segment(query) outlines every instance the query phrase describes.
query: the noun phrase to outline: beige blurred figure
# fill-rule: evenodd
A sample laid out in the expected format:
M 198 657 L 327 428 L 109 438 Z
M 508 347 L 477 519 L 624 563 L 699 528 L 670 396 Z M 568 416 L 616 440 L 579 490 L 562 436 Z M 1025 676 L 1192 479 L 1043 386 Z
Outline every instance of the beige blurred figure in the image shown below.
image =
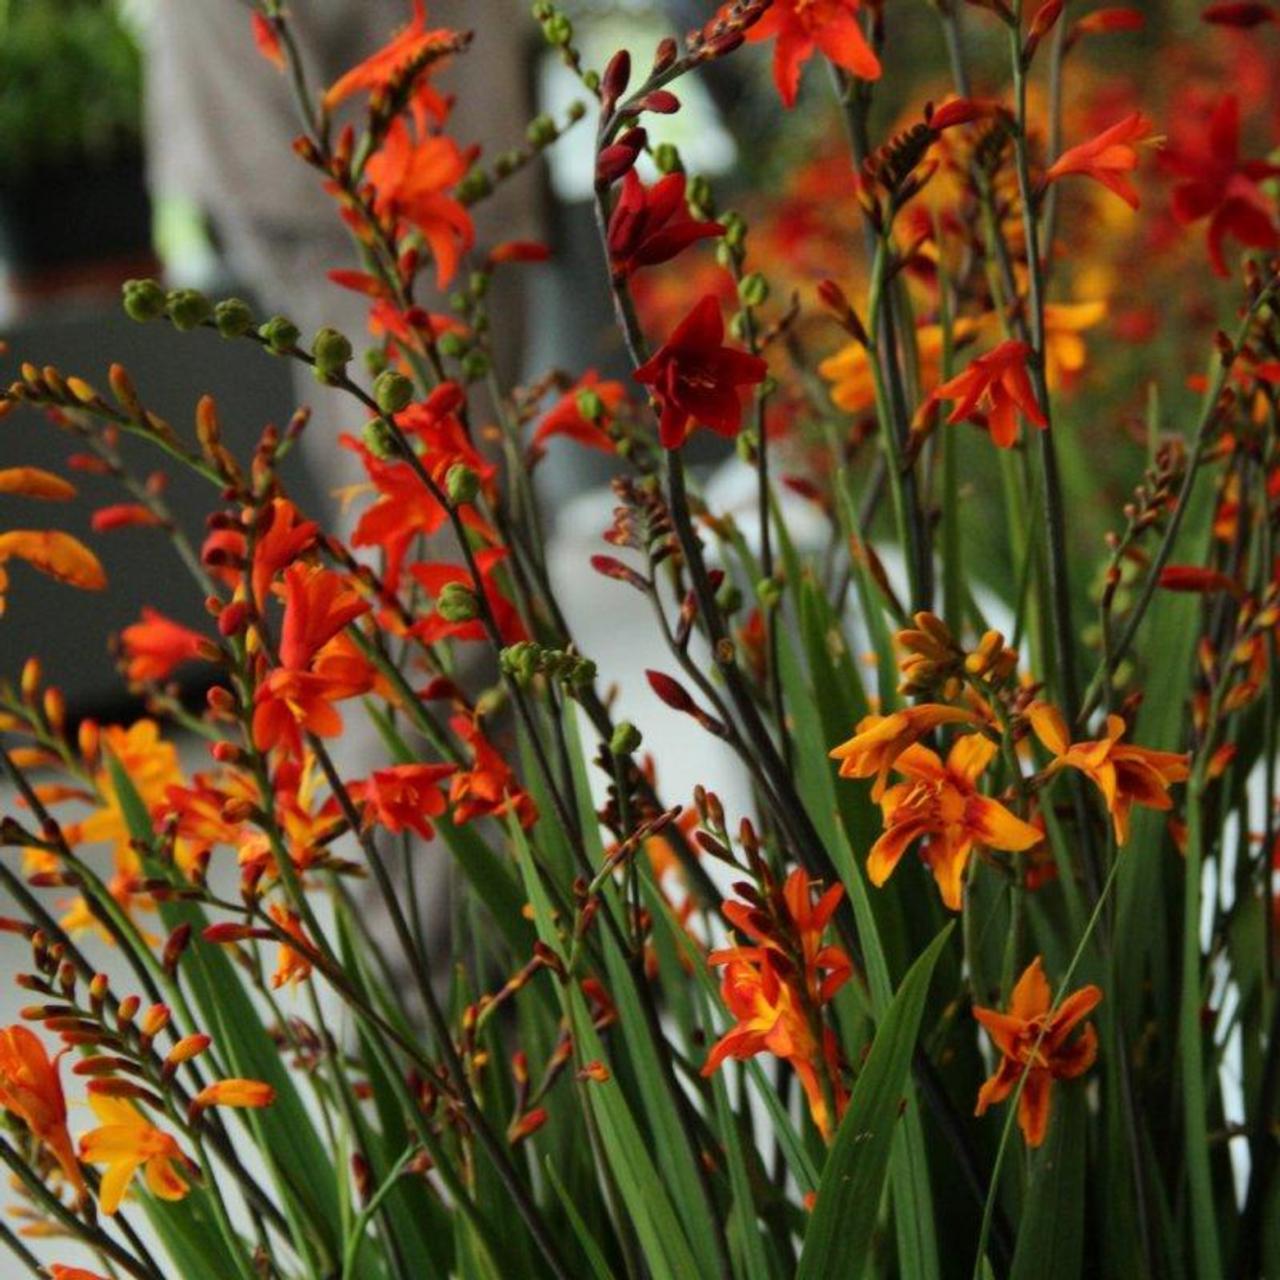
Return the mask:
M 159 0 L 154 12 L 148 55 L 148 150 L 153 195 L 177 195 L 196 203 L 208 218 L 235 277 L 254 291 L 262 307 L 289 315 L 306 336 L 327 324 L 346 332 L 359 352 L 367 339 L 365 299 L 331 284 L 325 276 L 331 268 L 358 265 L 352 243 L 316 173 L 294 156 L 290 146 L 301 129 L 288 82 L 252 45 L 248 7 L 237 0 Z M 478 142 L 489 155 L 518 143 L 529 116 L 525 7 L 517 0 L 428 0 L 429 25 L 475 31 L 471 49 L 433 80 L 439 89 L 459 95 L 448 130 L 463 146 Z M 315 93 L 381 45 L 411 16 L 410 0 L 294 0 L 290 19 Z M 352 454 L 335 443 L 339 432 L 360 426 L 362 414 L 347 396 L 318 386 L 304 366 L 295 365 L 297 401 L 314 409 L 301 454 L 319 492 L 329 494 L 360 477 Z M 528 175 L 502 186 L 477 214 L 478 243 L 536 236 L 537 191 Z M 433 971 L 441 979 L 447 959 L 449 919 L 447 859 L 435 850 L 415 862 L 424 870 L 417 884 Z M 344 776 L 360 777 L 387 760 L 384 746 L 353 703 L 335 757 Z M 495 348 L 518 365 L 523 333 L 522 298 L 508 286 L 492 298 Z M 369 890 L 369 920 L 379 937 L 392 936 L 375 891 Z M 337 504 L 325 514 L 333 528 Z

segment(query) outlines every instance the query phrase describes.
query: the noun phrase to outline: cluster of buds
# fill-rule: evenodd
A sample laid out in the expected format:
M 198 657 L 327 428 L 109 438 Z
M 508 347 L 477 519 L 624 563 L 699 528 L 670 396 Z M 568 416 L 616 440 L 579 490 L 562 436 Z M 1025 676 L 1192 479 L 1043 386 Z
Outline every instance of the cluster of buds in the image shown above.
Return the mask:
M 773 0 L 733 0 L 730 4 L 723 6 L 716 16 L 700 28 L 690 32 L 686 37 L 686 45 L 690 58 L 699 62 L 706 62 L 727 55 L 743 43 L 749 30 L 764 17 Z
M 604 540 L 615 547 L 632 549 L 644 553 L 651 566 L 656 567 L 678 550 L 671 515 L 656 477 L 638 479 L 628 476 L 618 476 L 612 482 L 612 488 L 619 505 L 614 508 L 612 525 L 603 533 Z
M 1111 608 L 1124 577 L 1123 565 L 1127 561 L 1137 563 L 1145 558 L 1137 543 L 1149 532 L 1158 528 L 1175 505 L 1187 468 L 1186 446 L 1180 437 L 1171 437 L 1160 443 L 1153 461 L 1134 490 L 1132 499 L 1124 505 L 1123 511 L 1127 524 L 1123 533 L 1108 532 L 1106 540 L 1112 555 L 1103 586 L 1102 606 L 1105 610 Z
M 896 634 L 897 644 L 906 652 L 898 662 L 902 677 L 899 691 L 910 696 L 936 695 L 947 701 L 955 701 L 961 694 L 967 681 L 980 681 L 988 685 L 1002 686 L 1016 673 L 1017 652 L 1007 646 L 1003 634 L 993 629 L 987 631 L 973 650 L 966 652 L 958 643 L 946 623 L 934 614 L 922 611 L 914 615 L 915 628 L 903 629 Z
M 550 648 L 531 641 L 522 641 L 504 648 L 499 657 L 500 669 L 522 686 L 528 686 L 536 676 L 541 675 L 571 690 L 589 686 L 596 678 L 597 670 L 594 661 L 569 651 Z

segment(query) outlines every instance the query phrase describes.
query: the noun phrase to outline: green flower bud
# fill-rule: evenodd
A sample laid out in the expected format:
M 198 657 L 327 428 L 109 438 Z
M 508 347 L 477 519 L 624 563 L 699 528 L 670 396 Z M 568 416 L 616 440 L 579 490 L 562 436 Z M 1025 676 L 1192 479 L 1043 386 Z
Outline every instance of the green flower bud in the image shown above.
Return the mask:
M 554 6 L 545 0 L 538 0 L 531 8 L 531 12 L 534 19 L 540 22 L 544 22 L 554 14 Z
M 762 607 L 766 609 L 774 609 L 779 603 L 782 596 L 782 585 L 774 577 L 766 577 L 757 581 L 755 589 L 757 598 Z
M 296 325 L 286 317 L 277 314 L 259 327 L 258 332 L 272 352 L 276 354 L 286 354 L 296 348 L 300 334 Z
M 554 12 L 543 24 L 544 34 L 549 43 L 558 47 L 567 47 L 571 42 L 574 34 L 572 22 L 564 13 Z
M 604 402 L 594 389 L 587 388 L 577 392 L 576 403 L 579 412 L 588 422 L 597 423 L 604 416 L 605 410 Z
M 654 149 L 653 158 L 656 166 L 662 174 L 671 174 L 679 171 L 681 167 L 681 157 L 678 149 L 674 144 L 667 142 L 662 142 Z
M 341 374 L 353 355 L 352 345 L 347 337 L 335 329 L 328 327 L 319 329 L 312 340 L 311 353 L 315 360 L 315 370 L 318 377 L 326 378 Z
M 469 382 L 477 381 L 486 377 L 491 367 L 489 357 L 481 350 L 471 350 L 461 360 L 461 371 L 465 380 Z
M 224 338 L 231 339 L 242 337 L 253 327 L 254 317 L 249 305 L 239 298 L 228 298 L 221 301 L 215 306 L 213 316 L 219 334 Z
M 529 143 L 534 147 L 543 148 L 555 142 L 558 136 L 558 130 L 552 117 L 546 114 L 539 114 L 527 125 L 526 136 Z
M 378 375 L 373 385 L 373 396 L 382 414 L 393 415 L 402 411 L 412 402 L 415 390 L 413 381 L 398 371 L 388 368 Z
M 724 239 L 732 248 L 739 248 L 744 244 L 747 233 L 747 223 L 741 214 L 735 211 L 731 211 L 719 219 L 725 227 Z
M 212 316 L 212 304 L 202 292 L 192 289 L 175 289 L 168 292 L 166 299 L 166 309 L 173 326 L 182 331 L 190 331 L 204 322 Z
M 759 272 L 754 272 L 744 277 L 739 283 L 738 288 L 739 297 L 746 306 L 753 307 L 761 306 L 767 300 L 770 290 L 766 278 Z
M 593 70 L 588 70 L 582 76 L 582 81 L 584 85 L 590 92 L 594 93 L 600 88 L 600 77 L 599 73 Z
M 708 179 L 702 175 L 696 175 L 689 180 L 686 192 L 686 201 L 691 211 L 698 217 L 710 217 L 714 211 L 714 199 Z
M 455 190 L 460 201 L 465 205 L 473 204 L 487 196 L 492 192 L 492 182 L 486 170 L 482 167 L 477 166 L 469 171 L 460 182 Z
M 729 332 L 735 339 L 742 341 L 746 339 L 748 328 L 748 318 L 745 312 L 739 311 L 732 316 L 729 325 Z
M 515 172 L 521 165 L 523 157 L 518 150 L 511 149 L 500 153 L 494 158 L 494 170 L 497 177 L 504 178 Z
M 470 588 L 461 583 L 453 582 L 445 585 L 436 602 L 436 609 L 440 616 L 449 622 L 456 623 L 472 621 L 479 615 L 479 605 L 475 595 Z
M 451 359 L 459 358 L 467 349 L 467 341 L 462 335 L 452 332 L 446 332 L 439 339 L 437 345 L 440 354 Z
M 624 720 L 616 726 L 610 740 L 609 749 L 614 756 L 622 756 L 634 754 L 639 748 L 642 742 L 642 735 L 635 725 Z
M 366 349 L 363 354 L 364 364 L 369 375 L 375 379 L 388 368 L 389 360 L 385 350 L 381 347 L 375 346 Z
M 166 307 L 166 296 L 165 291 L 158 281 L 150 278 L 129 280 L 123 285 L 122 294 L 123 307 L 127 315 L 137 322 L 142 323 L 158 319 L 164 315 Z
M 449 470 L 446 477 L 446 493 L 451 503 L 456 506 L 469 504 L 473 502 L 479 490 L 479 477 L 473 469 L 461 463 L 455 463 Z
M 476 714 L 479 718 L 484 719 L 491 717 L 499 712 L 505 705 L 507 701 L 507 691 L 504 685 L 498 684 L 482 692 L 476 700 L 474 705 Z
M 734 265 L 736 255 L 734 250 L 725 239 L 721 239 L 715 245 L 715 255 L 717 263 L 727 270 L 731 270 Z
M 717 603 L 721 611 L 726 614 L 733 614 L 741 608 L 743 601 L 742 593 L 736 585 L 726 580 L 722 585 L 716 596 Z
M 585 116 L 587 112 L 587 104 L 580 100 L 576 99 L 569 106 L 566 113 L 569 121 L 576 123 L 582 120 Z
M 470 275 L 468 287 L 472 298 L 483 298 L 488 292 L 492 277 L 488 272 L 476 271 Z
M 395 457 L 399 452 L 398 443 L 390 425 L 382 417 L 368 420 L 362 430 L 362 438 L 365 445 L 376 458 L 385 461 Z

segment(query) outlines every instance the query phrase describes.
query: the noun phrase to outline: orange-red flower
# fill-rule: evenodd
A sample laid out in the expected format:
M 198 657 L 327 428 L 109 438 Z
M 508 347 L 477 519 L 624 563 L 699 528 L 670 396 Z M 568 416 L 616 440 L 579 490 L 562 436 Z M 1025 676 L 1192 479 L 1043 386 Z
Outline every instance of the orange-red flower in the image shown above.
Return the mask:
M 1153 131 L 1152 122 L 1140 112 L 1135 112 L 1108 128 L 1091 140 L 1064 151 L 1045 173 L 1046 184 L 1072 174 L 1090 177 L 1101 183 L 1135 209 L 1140 206 L 1138 192 L 1128 177 L 1138 166 L 1138 153 L 1134 145 L 1149 138 Z
M 732 437 L 740 430 L 743 407 L 739 387 L 762 383 L 768 372 L 764 359 L 724 345 L 724 323 L 718 299 L 710 295 L 704 297 L 678 326 L 670 338 L 634 375 L 637 381 L 651 387 L 660 407 L 660 442 L 665 449 L 680 448 L 695 425 L 705 425 L 720 434 Z
M 629 169 L 623 180 L 622 190 L 609 220 L 607 235 L 607 247 L 615 276 L 625 278 L 641 268 L 667 262 L 697 240 L 724 235 L 724 225 L 714 221 L 695 220 L 690 214 L 685 201 L 686 176 L 678 172 L 666 176 L 647 188 L 634 171 Z
M 196 660 L 215 661 L 218 651 L 212 641 L 149 607 L 143 607 L 141 620 L 125 628 L 121 634 L 121 645 L 125 660 L 125 674 L 130 681 L 163 681 L 178 667 L 187 662 Z
M 1214 271 L 1221 276 L 1229 275 L 1222 244 L 1228 235 L 1250 247 L 1273 250 L 1280 244 L 1280 233 L 1276 229 L 1274 205 L 1263 192 L 1258 183 L 1279 173 L 1280 167 L 1263 161 L 1243 161 L 1240 157 L 1240 110 L 1237 98 L 1229 93 L 1220 100 L 1202 130 L 1191 133 L 1181 145 L 1169 147 L 1161 156 L 1162 164 L 1182 180 L 1172 190 L 1173 213 L 1179 222 L 1188 225 L 1208 217 L 1207 246 Z
M 453 820 L 460 824 L 482 817 L 503 817 L 513 812 L 522 827 L 529 828 L 537 818 L 537 809 L 531 797 L 519 786 L 514 773 L 501 754 L 486 737 L 477 722 L 472 717 L 459 715 L 450 720 L 452 729 L 470 748 L 473 758 L 472 768 L 455 772 L 451 780 L 449 800 L 453 808 Z
M 348 789 L 353 799 L 363 803 L 366 825 L 379 824 L 395 835 L 411 829 L 424 840 L 430 840 L 435 832 L 428 819 L 443 814 L 448 807 L 442 785 L 457 769 L 456 765 L 445 763 L 411 763 L 393 766 L 373 772 L 367 781 L 350 784 Z
M 764 16 L 747 32 L 747 40 L 752 43 L 775 37 L 773 69 L 775 85 L 785 106 L 789 108 L 795 104 L 802 67 L 816 51 L 858 78 L 872 80 L 880 78 L 881 67 L 878 59 L 866 40 L 858 20 L 859 0 L 775 0 Z
M 203 1087 L 193 1098 L 191 1104 L 192 1111 L 218 1106 L 237 1108 L 260 1109 L 271 1105 L 275 1101 L 276 1091 L 270 1084 L 253 1079 L 237 1078 L 226 1078 Z
M 51 1280 L 107 1280 L 107 1278 L 83 1268 L 54 1263 L 48 1267 Z
M 1102 1000 L 1102 991 L 1091 984 L 1070 995 L 1053 1013 L 1050 989 L 1043 972 L 1041 957 L 1037 956 L 1015 985 L 1007 1013 L 974 1006 L 974 1015 L 987 1031 L 1002 1057 L 994 1073 L 980 1088 L 975 1115 L 983 1115 L 990 1105 L 1010 1096 L 1025 1071 L 1026 1077 L 1018 1103 L 1018 1122 L 1028 1146 L 1038 1147 L 1046 1136 L 1050 1114 L 1052 1081 L 1079 1077 L 1092 1065 L 1097 1053 L 1097 1035 L 1091 1023 L 1076 1037 L 1073 1030 Z
M 51 1060 L 40 1039 L 28 1028 L 19 1024 L 0 1030 L 0 1106 L 22 1120 L 31 1132 L 54 1156 L 68 1181 L 81 1196 L 86 1194 L 85 1184 L 66 1125 L 67 1113 L 58 1067 L 61 1053 Z
M 961 374 L 938 387 L 931 398 L 956 402 L 947 420 L 950 425 L 968 419 L 984 421 L 995 444 L 1002 448 L 1011 448 L 1018 439 L 1018 414 L 1040 428 L 1047 426 L 1047 419 L 1035 396 L 1026 367 L 1030 349 L 1026 343 L 1011 339 L 1003 342 L 985 355 L 975 358 Z
M 713 1047 L 701 1071 L 705 1077 L 713 1073 L 728 1057 L 744 1061 L 764 1051 L 789 1062 L 804 1088 L 814 1122 L 824 1136 L 830 1136 L 845 1099 L 839 1084 L 836 1041 L 829 1028 L 824 1027 L 821 1046 L 813 1029 L 800 992 L 780 975 L 776 955 L 767 949 L 736 950 L 714 953 L 709 962 L 725 966 L 721 990 L 724 1004 L 737 1022 Z M 836 1103 L 837 1116 L 832 1116 L 818 1072 L 825 1072 Z
M 323 104 L 329 112 L 348 98 L 361 93 L 371 93 L 388 87 L 413 64 L 429 56 L 434 49 L 442 49 L 451 45 L 455 34 L 447 29 L 429 30 L 426 25 L 426 10 L 424 0 L 413 0 L 413 14 L 410 22 L 397 32 L 387 44 L 341 76 L 324 94 Z M 448 102 L 423 81 L 415 87 L 414 104 L 420 111 L 426 110 L 442 121 L 447 114 Z
M 415 141 L 407 121 L 398 117 L 391 125 L 379 150 L 369 159 L 365 172 L 374 189 L 374 209 L 379 217 L 407 221 L 420 231 L 435 258 L 438 287 L 446 288 L 454 276 L 462 254 L 474 244 L 474 228 L 466 207 L 446 193 L 466 175 L 473 156 L 448 137 L 432 134 Z
M 1078 769 L 1092 780 L 1101 792 L 1113 820 L 1117 842 L 1123 846 L 1129 835 L 1131 809 L 1134 804 L 1163 811 L 1173 808 L 1168 788 L 1187 779 L 1189 770 L 1187 754 L 1155 750 L 1120 742 L 1128 727 L 1120 716 L 1108 715 L 1105 737 L 1072 745 L 1065 721 L 1057 709 L 1045 703 L 1035 703 L 1028 711 L 1032 727 L 1040 741 L 1054 756 L 1050 772 L 1066 767 Z
M 908 780 L 887 788 L 880 801 L 886 827 L 868 856 L 867 873 L 873 884 L 883 886 L 912 842 L 924 838 L 922 856 L 931 869 L 945 905 L 953 911 L 961 908 L 965 867 L 975 846 L 1020 853 L 1043 840 L 1041 831 L 1017 817 L 1002 804 L 978 791 L 976 784 L 998 749 L 993 741 L 978 733 L 958 738 L 944 763 L 934 752 L 917 743 L 898 755 L 893 767 Z
M 182 1151 L 173 1136 L 152 1125 L 132 1103 L 124 1099 L 91 1092 L 88 1101 L 101 1124 L 80 1140 L 80 1156 L 86 1163 L 106 1165 L 99 1189 L 99 1207 L 107 1216 L 116 1213 L 129 1184 L 140 1168 L 143 1172 L 149 1191 L 159 1199 L 172 1201 L 184 1198 L 189 1190 L 189 1178 L 196 1168 Z
M 872 800 L 879 801 L 884 792 L 890 771 L 902 752 L 941 725 L 972 722 L 974 716 L 969 711 L 940 704 L 921 703 L 887 715 L 869 715 L 860 721 L 854 736 L 829 752 L 830 758 L 840 761 L 839 776 L 843 778 L 876 778 L 871 793 Z

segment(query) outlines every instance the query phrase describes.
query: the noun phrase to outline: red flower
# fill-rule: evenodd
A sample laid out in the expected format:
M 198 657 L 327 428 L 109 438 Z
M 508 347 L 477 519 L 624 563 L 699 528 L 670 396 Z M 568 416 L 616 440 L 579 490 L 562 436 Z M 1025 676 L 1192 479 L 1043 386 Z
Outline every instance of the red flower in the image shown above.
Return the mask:
M 1240 110 L 1234 94 L 1222 98 L 1203 127 L 1183 145 L 1169 148 L 1162 156 L 1162 163 L 1182 180 L 1175 186 L 1172 195 L 1174 217 L 1185 226 L 1208 216 L 1207 244 L 1213 269 L 1220 277 L 1230 274 L 1223 255 L 1223 242 L 1228 234 L 1250 247 L 1272 250 L 1280 245 L 1271 204 L 1259 189 L 1259 181 L 1280 173 L 1280 168 L 1262 161 L 1240 161 Z
M 466 207 L 445 193 L 464 177 L 473 157 L 450 138 L 432 134 L 416 142 L 405 119 L 397 117 L 388 130 L 381 148 L 369 160 L 365 171 L 374 188 L 374 210 L 380 218 L 406 221 L 417 227 L 429 245 L 436 262 L 438 287 L 446 288 L 455 273 L 462 254 L 474 244 L 474 228 Z
M 1139 112 L 1135 112 L 1088 141 L 1065 151 L 1047 171 L 1044 178 L 1046 185 L 1065 176 L 1076 174 L 1093 178 L 1101 183 L 1135 209 L 1139 207 L 1138 193 L 1126 175 L 1134 171 L 1139 163 L 1135 144 L 1150 137 L 1153 127 L 1151 121 Z
M 861 79 L 877 80 L 881 73 L 880 63 L 867 42 L 857 18 L 859 0 L 774 0 L 773 4 L 747 34 L 747 40 L 752 43 L 776 37 L 773 69 L 775 84 L 784 105 L 789 108 L 795 104 L 802 66 L 817 50 L 832 62 Z
M 286 68 L 286 61 L 278 35 L 274 26 L 263 14 L 255 10 L 251 15 L 251 26 L 254 42 L 258 52 L 278 70 L 283 72 Z
M 210 640 L 198 633 L 166 617 L 152 608 L 143 607 L 141 620 L 125 628 L 121 634 L 121 644 L 126 661 L 125 674 L 130 681 L 158 681 L 166 679 L 179 665 L 192 660 L 212 660 L 218 653 Z
M 742 405 L 739 387 L 761 383 L 768 373 L 764 359 L 724 345 L 724 325 L 719 303 L 713 295 L 705 296 L 680 324 L 670 338 L 634 375 L 638 382 L 652 387 L 661 409 L 660 438 L 663 447 L 671 449 L 682 446 L 693 425 L 705 425 L 723 436 L 735 436 L 741 427 Z
M 564 436 L 588 447 L 611 453 L 615 451 L 615 446 L 606 429 L 618 407 L 625 398 L 625 387 L 618 381 L 602 381 L 596 371 L 590 370 L 562 396 L 543 417 L 533 436 L 532 445 L 541 446 L 552 436 Z M 599 402 L 600 412 L 592 419 L 583 410 L 584 393 L 591 393 Z
M 426 840 L 431 839 L 435 832 L 427 818 L 444 814 L 448 805 L 440 784 L 458 770 L 454 764 L 436 763 L 432 764 L 403 764 L 376 771 L 364 782 L 351 784 L 349 790 L 353 798 L 365 804 L 365 821 L 367 825 L 379 824 L 395 835 L 410 829 Z
M 152 510 L 140 503 L 121 503 L 107 506 L 96 510 L 91 517 L 91 526 L 94 532 L 101 533 L 129 527 L 146 527 L 160 525 L 161 519 Z
M 314 521 L 303 520 L 295 505 L 286 498 L 275 498 L 263 511 L 259 521 L 253 555 L 252 588 L 254 600 L 261 604 L 271 583 L 277 574 L 315 544 L 320 529 Z
M 1047 426 L 1047 420 L 1037 401 L 1024 364 L 1031 350 L 1026 343 L 1007 339 L 986 355 L 976 358 L 963 373 L 935 389 L 933 399 L 957 402 L 947 420 L 951 425 L 983 414 L 993 442 L 1001 448 L 1011 448 L 1018 438 L 1018 413 L 1040 428 Z
M 697 240 L 723 235 L 725 228 L 719 222 L 694 220 L 685 205 L 686 178 L 683 173 L 674 173 L 663 178 L 648 189 L 631 169 L 624 177 L 622 190 L 609 221 L 607 240 L 609 254 L 615 275 L 622 278 L 643 267 L 667 262 Z

